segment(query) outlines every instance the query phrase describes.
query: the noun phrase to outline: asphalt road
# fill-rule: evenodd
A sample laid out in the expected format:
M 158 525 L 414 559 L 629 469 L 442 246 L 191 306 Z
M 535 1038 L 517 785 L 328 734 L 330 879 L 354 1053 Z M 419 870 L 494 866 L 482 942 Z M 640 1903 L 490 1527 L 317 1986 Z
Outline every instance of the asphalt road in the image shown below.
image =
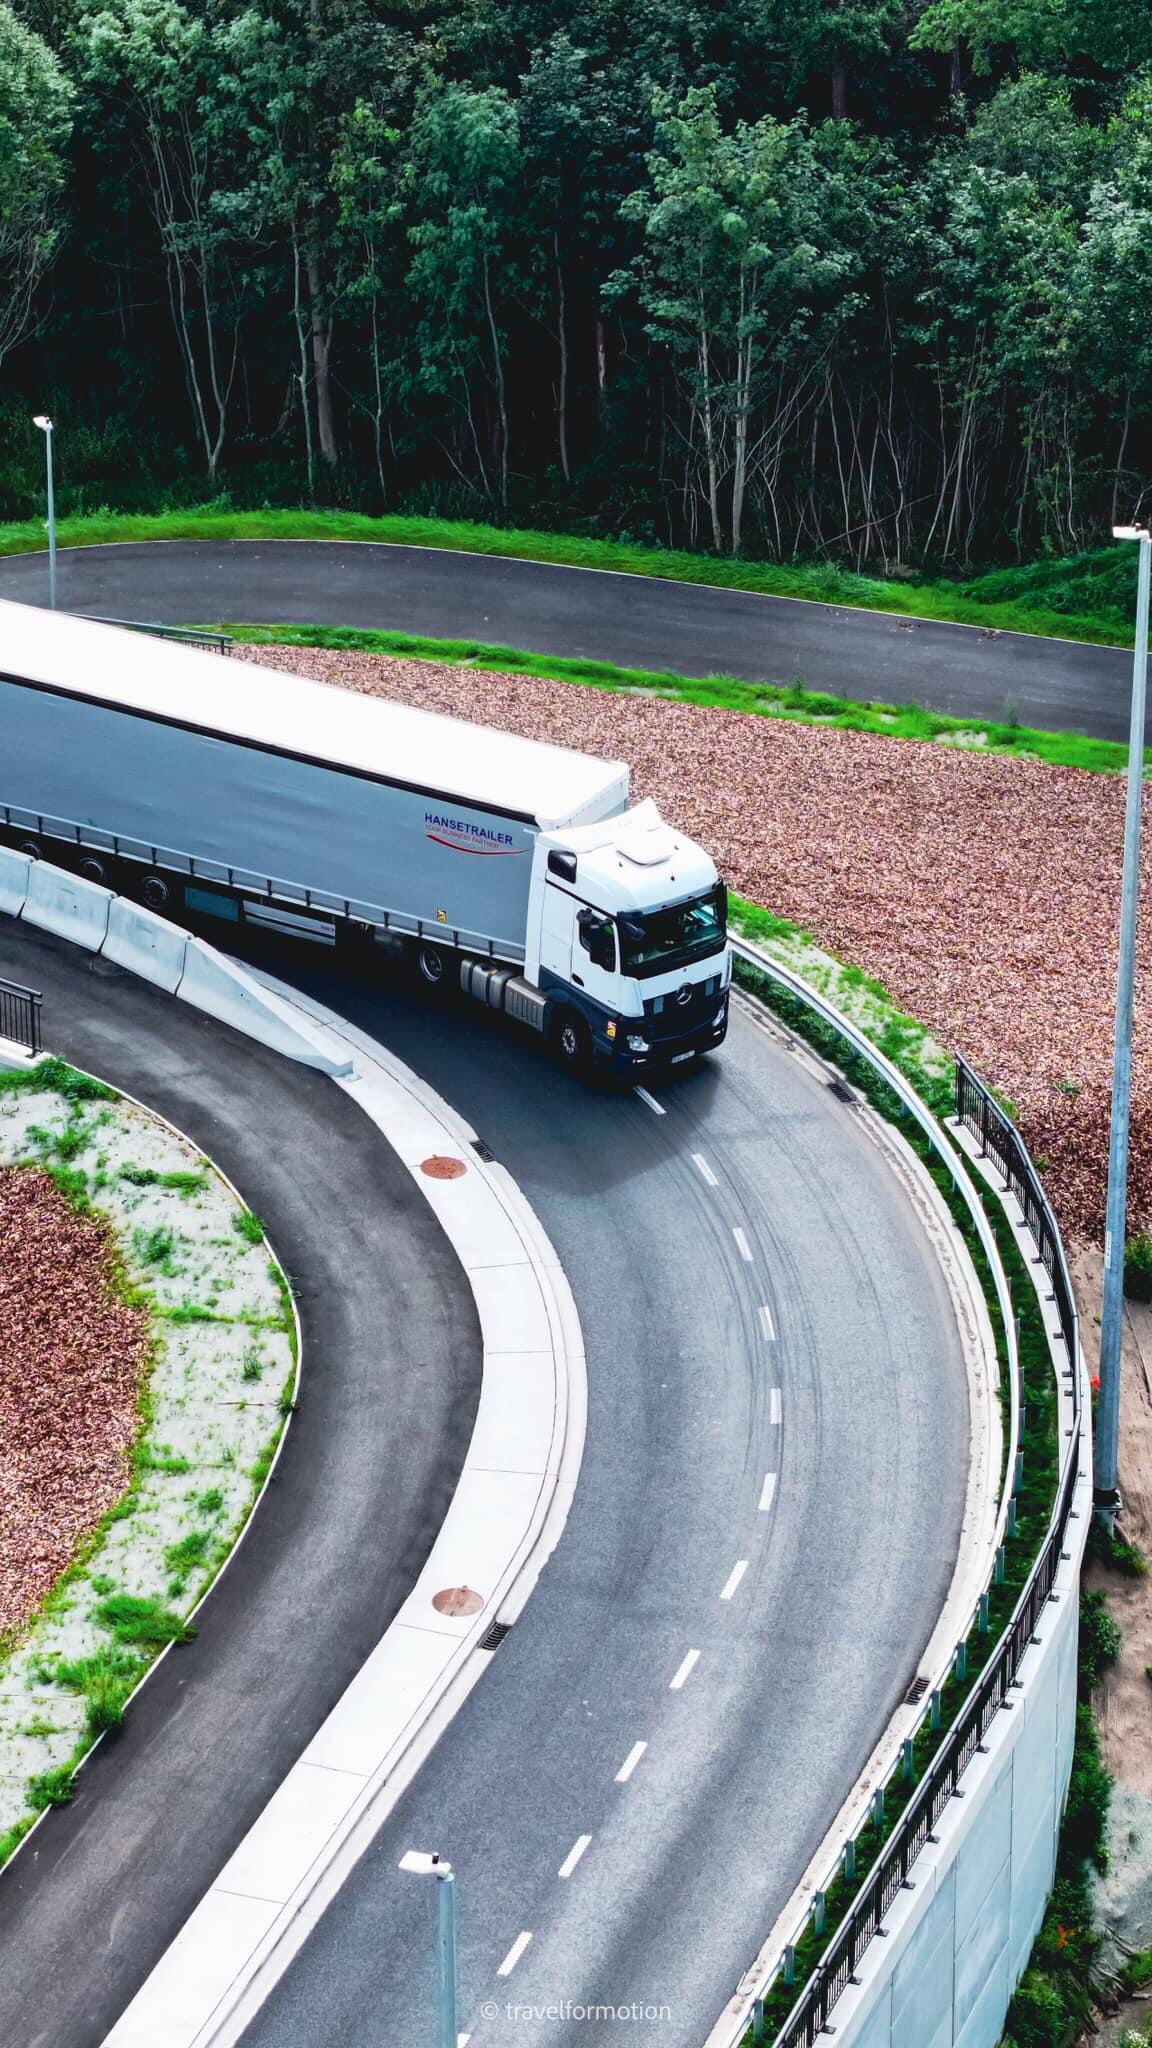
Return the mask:
M 478 1401 L 480 1341 L 472 1294 L 448 1242 L 378 1130 L 336 1086 L 62 941 L 0 917 L 0 973 L 43 989 L 46 1044 L 166 1113 L 227 1171 L 266 1226 L 295 1288 L 303 1330 L 302 1394 L 274 1480 L 241 1546 L 201 1612 L 197 1641 L 168 1655 L 130 1712 L 123 1733 L 102 1743 L 80 1775 L 73 1804 L 53 1811 L 0 1880 L 0 2039 L 6 2048 L 96 2048 L 376 1642 L 419 1574 L 455 1487 Z
M 59 602 L 68 609 L 110 617 L 173 623 L 220 620 L 326 624 L 384 628 L 449 638 L 464 638 L 693 676 L 720 674 L 787 685 L 800 676 L 807 686 L 866 701 L 917 702 L 953 714 L 1002 720 L 1011 705 L 1024 725 L 1126 740 L 1132 656 L 1121 650 L 950 625 L 675 582 L 384 544 L 241 541 L 221 543 L 166 542 L 63 550 L 58 557 Z M 0 559 L 0 597 L 46 603 L 47 564 L 43 553 Z
M 940 1608 L 954 1562 L 968 1454 L 968 1409 L 960 1347 L 942 1274 L 898 1184 L 852 1110 L 788 1051 L 738 1012 L 723 1055 L 658 1092 L 662 1117 L 637 1097 L 580 1088 L 502 1020 L 385 987 L 373 990 L 298 964 L 287 971 L 408 1059 L 469 1118 L 525 1189 L 563 1257 L 584 1325 L 590 1378 L 590 1431 L 572 1518 L 540 1585 L 479 1686 L 244 2039 L 247 2048 L 433 2048 L 434 1888 L 395 1867 L 409 1846 L 446 1853 L 459 1873 L 461 2024 L 476 2048 L 618 2048 L 634 2041 L 697 2048 L 762 1941 L 907 1686 Z M 638 2018 L 539 2017 L 524 2009 L 563 2002 L 648 2010 Z M 509 1976 L 497 1974 L 524 1934 L 532 1937 Z M 558 1874 L 590 1835 L 571 1876 Z

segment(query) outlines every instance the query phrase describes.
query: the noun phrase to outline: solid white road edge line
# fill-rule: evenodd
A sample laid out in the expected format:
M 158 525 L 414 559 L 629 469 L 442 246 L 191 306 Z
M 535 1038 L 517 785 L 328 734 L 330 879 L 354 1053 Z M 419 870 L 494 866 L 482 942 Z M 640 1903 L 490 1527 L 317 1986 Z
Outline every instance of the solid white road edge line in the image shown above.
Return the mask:
M 670 1683 L 669 1690 L 681 1690 L 700 1658 L 701 1652 L 697 1649 L 690 1649 L 687 1653 Z
M 721 1601 L 730 1601 L 738 1588 L 748 1568 L 748 1559 L 737 1561 L 720 1595 Z
M 576 1308 L 554 1248 L 510 1174 L 473 1150 L 477 1134 L 424 1082 L 376 1041 L 289 987 L 258 977 L 352 1061 L 352 1072 L 336 1079 L 392 1143 L 453 1243 L 474 1292 L 481 1324 L 484 1368 L 479 1413 L 457 1489 L 424 1570 L 395 1620 L 108 2036 L 108 2048 L 232 2048 L 287 1967 L 490 1661 L 478 1639 L 494 1620 L 511 1623 L 521 1611 L 567 1520 L 582 1456 L 587 1405 L 583 1344 Z M 484 1605 L 472 1618 L 442 1616 L 430 1605 L 434 1592 L 466 1582 L 484 1595 Z M 455 1181 L 433 1181 L 419 1172 L 422 1159 L 448 1151 L 469 1169 Z
M 578 1838 L 558 1872 L 558 1878 L 563 1879 L 568 1879 L 576 1868 L 592 1840 L 591 1834 L 583 1834 Z
M 638 1741 L 633 1747 L 628 1756 L 615 1777 L 615 1783 L 620 1784 L 627 1783 L 648 1746 L 646 1741 Z

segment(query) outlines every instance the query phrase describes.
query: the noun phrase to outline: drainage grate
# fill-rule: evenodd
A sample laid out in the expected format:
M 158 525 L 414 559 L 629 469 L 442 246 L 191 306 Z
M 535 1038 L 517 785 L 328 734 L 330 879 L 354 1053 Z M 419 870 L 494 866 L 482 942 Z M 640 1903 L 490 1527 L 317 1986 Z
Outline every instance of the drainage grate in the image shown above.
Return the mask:
M 858 1100 L 855 1092 L 846 1082 L 839 1078 L 835 1078 L 828 1083 L 828 1089 L 838 1100 L 848 1103 L 854 1103 Z
M 918 1675 L 910 1685 L 904 1697 L 904 1705 L 917 1705 L 928 1690 L 930 1681 L 926 1676 Z
M 512 1624 L 494 1621 L 489 1626 L 479 1640 L 478 1647 L 484 1650 L 494 1650 L 498 1648 L 508 1633 Z
M 477 1137 L 471 1141 L 472 1148 L 484 1162 L 494 1162 L 496 1156 L 484 1139 Z

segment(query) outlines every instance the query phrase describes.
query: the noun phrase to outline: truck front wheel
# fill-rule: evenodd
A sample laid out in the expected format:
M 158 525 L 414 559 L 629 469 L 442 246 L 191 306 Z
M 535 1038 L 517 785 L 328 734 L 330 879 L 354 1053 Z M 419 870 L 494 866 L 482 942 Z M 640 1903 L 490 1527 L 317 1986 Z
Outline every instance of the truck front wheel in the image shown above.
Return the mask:
M 553 1025 L 552 1042 L 557 1057 L 561 1065 L 571 1072 L 580 1073 L 589 1068 L 591 1053 L 591 1038 L 587 1025 L 577 1013 L 566 1010 L 560 1012 Z

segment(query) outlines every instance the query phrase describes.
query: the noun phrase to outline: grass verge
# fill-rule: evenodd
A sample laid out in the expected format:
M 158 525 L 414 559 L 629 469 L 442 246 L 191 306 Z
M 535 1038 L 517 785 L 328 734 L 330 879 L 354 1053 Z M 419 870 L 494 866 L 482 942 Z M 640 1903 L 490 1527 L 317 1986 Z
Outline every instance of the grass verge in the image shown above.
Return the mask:
M 515 558 L 735 589 L 991 629 L 1061 637 L 1103 644 L 1133 644 L 1135 578 L 1130 548 L 1111 547 L 1073 559 L 994 571 L 963 583 L 906 572 L 897 579 L 871 577 L 827 563 L 768 563 L 736 560 L 586 536 L 541 532 L 399 514 L 376 517 L 337 510 L 279 509 L 238 512 L 220 504 L 147 514 L 128 514 L 107 510 L 59 521 L 57 538 L 63 547 L 152 540 L 313 539 L 379 542 Z M 25 553 L 47 546 L 44 522 L 27 521 L 0 526 L 0 554 Z
M 799 680 L 784 687 L 719 676 L 696 680 L 675 674 L 623 668 L 602 662 L 545 655 L 479 642 L 442 639 L 380 630 L 311 626 L 269 626 L 229 622 L 222 628 L 243 644 L 315 647 L 421 659 L 585 685 L 627 695 L 643 695 L 824 727 L 955 746 L 987 754 L 1035 757 L 1050 764 L 1118 774 L 1126 769 L 1127 749 L 1120 743 L 932 712 L 919 705 L 896 706 L 873 701 L 862 703 L 809 689 Z M 1145 756 L 1152 767 L 1151 748 Z

